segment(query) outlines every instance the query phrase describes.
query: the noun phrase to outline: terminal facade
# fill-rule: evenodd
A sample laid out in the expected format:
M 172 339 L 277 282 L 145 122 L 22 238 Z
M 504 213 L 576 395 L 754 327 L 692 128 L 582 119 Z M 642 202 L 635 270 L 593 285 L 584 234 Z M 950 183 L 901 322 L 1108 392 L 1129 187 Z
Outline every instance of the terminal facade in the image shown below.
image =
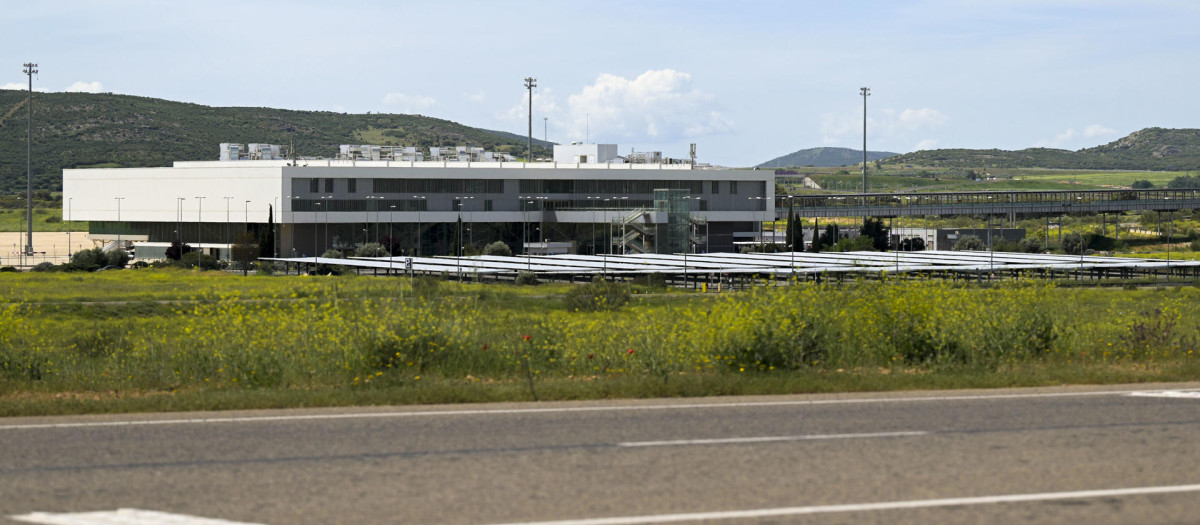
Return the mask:
M 437 151 L 419 157 L 442 160 L 383 160 L 366 146 L 343 147 L 343 152 L 373 152 L 334 159 L 280 159 L 277 146 L 256 144 L 244 151 L 222 144 L 220 161 L 177 161 L 172 167 L 142 168 L 66 169 L 63 174 L 64 218 L 90 222 L 90 237 L 109 246 L 132 247 L 139 258 L 161 258 L 174 241 L 226 259 L 235 238 L 244 232 L 273 233 L 273 250 L 278 257 L 317 256 L 331 249 L 349 250 L 366 243 L 381 243 L 397 255 L 451 255 L 460 243 L 468 255 L 495 241 L 505 242 L 518 254 L 552 246 L 580 254 L 728 252 L 761 234 L 759 225 L 775 217 L 774 172 L 766 170 L 699 169 L 689 161 L 644 162 L 645 154 L 634 161 L 570 152 L 570 162 L 510 162 L 477 152 L 449 158 Z M 401 150 L 388 158 L 415 158 L 412 152 Z M 616 150 L 615 145 L 597 149 L 602 153 Z

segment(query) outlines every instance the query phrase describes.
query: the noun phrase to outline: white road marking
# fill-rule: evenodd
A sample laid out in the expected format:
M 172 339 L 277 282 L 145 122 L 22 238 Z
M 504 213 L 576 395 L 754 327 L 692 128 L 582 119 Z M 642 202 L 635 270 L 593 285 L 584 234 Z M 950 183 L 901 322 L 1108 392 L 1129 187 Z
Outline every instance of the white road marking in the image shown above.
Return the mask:
M 419 417 L 489 415 L 539 414 L 626 411 L 645 411 L 760 407 L 811 406 L 851 404 L 1004 400 L 1042 398 L 1128 395 L 1129 391 L 1118 390 L 1114 391 L 1099 391 L 1023 394 L 995 394 L 948 396 L 835 399 L 809 400 L 682 404 L 530 408 L 512 409 L 479 409 L 424 411 L 404 411 L 274 416 L 260 416 L 130 420 L 65 423 L 45 423 L 0 425 L 0 430 L 54 429 L 73 428 L 228 423 L 246 423 L 325 420 L 396 418 Z
M 760 443 L 815 440 L 858 439 L 869 438 L 902 437 L 920 436 L 927 435 L 927 431 L 902 431 L 900 432 L 863 433 L 801 435 L 787 436 L 772 436 L 733 438 L 678 440 L 634 442 L 627 442 L 617 443 L 621 447 L 647 447 L 727 444 Z
M 562 520 L 510 523 L 505 525 L 630 525 L 710 520 L 726 520 L 805 515 L 960 506 L 1005 503 L 1015 503 L 1159 494 L 1191 492 L 1200 491 L 1200 484 L 1077 491 L 970 497 L 852 504 L 756 509 L 718 512 L 707 512 Z
M 1200 399 L 1200 388 L 1193 390 L 1172 390 L 1131 392 L 1127 395 L 1135 397 L 1159 397 L 1168 398 L 1191 399 Z
M 244 522 L 237 522 L 220 519 L 198 517 L 187 515 L 137 509 L 119 509 L 114 511 L 83 512 L 73 513 L 52 513 L 36 512 L 29 514 L 10 517 L 14 520 L 45 525 L 255 525 Z

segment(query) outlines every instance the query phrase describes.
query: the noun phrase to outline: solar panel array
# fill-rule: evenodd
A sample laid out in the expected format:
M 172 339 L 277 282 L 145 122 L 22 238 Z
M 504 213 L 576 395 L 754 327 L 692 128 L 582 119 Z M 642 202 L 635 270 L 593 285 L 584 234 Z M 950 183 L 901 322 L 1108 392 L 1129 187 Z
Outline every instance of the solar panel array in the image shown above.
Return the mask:
M 961 251 L 919 251 L 915 252 L 810 252 L 677 254 L 500 256 L 440 257 L 396 257 L 333 259 L 316 257 L 263 259 L 289 263 L 330 265 L 393 272 L 411 271 L 424 274 L 515 275 L 520 271 L 549 276 L 604 274 L 631 275 L 657 273 L 672 275 L 737 274 L 760 274 L 786 277 L 791 275 L 880 273 L 993 272 L 1028 270 L 1084 271 L 1097 270 L 1121 270 L 1154 271 L 1162 269 L 1200 267 L 1200 261 L 1193 261 L 999 252 Z

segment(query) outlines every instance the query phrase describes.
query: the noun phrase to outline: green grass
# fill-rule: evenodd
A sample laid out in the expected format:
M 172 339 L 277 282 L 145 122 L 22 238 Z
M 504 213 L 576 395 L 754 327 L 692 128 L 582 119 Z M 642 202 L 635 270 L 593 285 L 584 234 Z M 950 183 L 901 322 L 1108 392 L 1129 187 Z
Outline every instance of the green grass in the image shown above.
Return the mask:
M 539 399 L 570 399 L 979 387 L 1197 379 L 1198 321 L 1187 313 L 1200 296 L 1192 286 L 1165 290 L 1069 289 L 1018 283 L 986 288 L 964 287 L 942 282 L 862 283 L 841 287 L 802 285 L 723 294 L 638 294 L 621 310 L 591 313 L 568 311 L 563 296 L 567 285 L 528 287 L 447 283 L 423 287 L 425 298 L 413 297 L 405 279 L 360 277 L 243 277 L 215 272 L 140 270 L 94 274 L 0 274 L 0 294 L 21 293 L 21 302 L 0 306 L 0 415 L 515 400 L 531 399 L 530 379 Z
M 52 232 L 87 231 L 89 224 L 85 221 L 74 221 L 70 222 L 62 221 L 63 217 L 62 209 L 57 208 L 33 208 L 33 231 L 38 232 Z M 0 232 L 21 232 L 26 231 L 26 209 L 0 209 Z M 56 219 L 58 222 L 46 222 L 51 218 Z

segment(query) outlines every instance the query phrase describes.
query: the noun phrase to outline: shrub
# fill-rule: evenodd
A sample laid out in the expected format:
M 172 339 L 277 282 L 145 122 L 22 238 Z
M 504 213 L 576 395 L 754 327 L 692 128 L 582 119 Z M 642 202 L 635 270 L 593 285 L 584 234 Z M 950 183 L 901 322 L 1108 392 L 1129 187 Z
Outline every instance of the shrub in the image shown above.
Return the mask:
M 345 271 L 345 267 L 340 265 L 333 265 L 321 264 L 317 267 L 316 272 L 321 275 L 340 275 Z M 335 249 L 328 249 L 319 257 L 330 259 L 344 259 L 345 255 L 342 251 Z
M 72 256 L 70 262 L 63 268 L 68 271 L 94 271 L 104 266 L 108 265 L 108 258 L 104 251 L 100 248 L 93 248 L 76 251 Z
M 273 275 L 275 270 L 274 265 L 272 261 L 258 261 L 256 271 L 260 275 Z
M 19 271 L 15 267 L 11 266 L 2 266 L 4 267 L 0 267 L 0 272 L 15 272 Z
M 127 251 L 122 249 L 113 249 L 105 253 L 105 258 L 106 266 L 112 266 L 122 268 L 126 266 L 130 258 L 130 257 Z
M 441 280 L 430 276 L 423 276 L 415 278 L 412 282 L 413 290 L 415 295 L 422 298 L 432 298 L 438 295 L 441 285 Z
M 1195 240 L 1197 241 L 1192 241 L 1190 244 L 1190 249 L 1193 251 L 1200 251 L 1200 240 Z
M 626 286 L 613 282 L 609 282 L 598 278 L 592 282 L 574 287 L 566 294 L 565 305 L 569 310 L 585 312 L 616 310 L 627 304 L 631 300 Z
M 52 215 L 48 217 L 47 217 L 44 222 L 52 224 L 59 223 L 63 222 L 61 217 Z
M 957 251 L 983 251 L 985 248 L 983 241 L 976 236 L 972 235 L 964 235 L 958 239 L 953 246 L 952 250 Z
M 390 255 L 386 247 L 379 243 L 368 243 L 360 246 L 355 250 L 354 255 L 357 257 L 386 257 Z
M 496 241 L 485 246 L 483 250 L 483 255 L 498 256 L 512 256 L 513 254 L 511 249 L 507 244 L 502 241 Z
M 521 285 L 535 285 L 539 284 L 539 280 L 536 274 L 532 272 L 522 271 L 517 274 L 516 280 L 516 284 Z
M 219 268 L 220 266 L 215 258 L 207 254 L 203 254 L 199 251 L 192 251 L 184 254 L 181 260 L 182 264 L 186 267 L 197 267 L 202 270 L 214 270 Z
M 1084 248 L 1084 241 L 1082 236 L 1078 233 L 1073 232 L 1063 236 L 1062 245 L 1063 252 L 1067 254 L 1079 254 Z
M 1035 237 L 1026 237 L 1019 242 L 1018 245 L 1019 251 L 1026 253 L 1042 253 L 1044 250 L 1044 246 L 1042 240 Z
M 54 271 L 57 269 L 55 264 L 47 261 L 38 264 L 32 267 L 30 271 L 39 272 L 49 272 Z

